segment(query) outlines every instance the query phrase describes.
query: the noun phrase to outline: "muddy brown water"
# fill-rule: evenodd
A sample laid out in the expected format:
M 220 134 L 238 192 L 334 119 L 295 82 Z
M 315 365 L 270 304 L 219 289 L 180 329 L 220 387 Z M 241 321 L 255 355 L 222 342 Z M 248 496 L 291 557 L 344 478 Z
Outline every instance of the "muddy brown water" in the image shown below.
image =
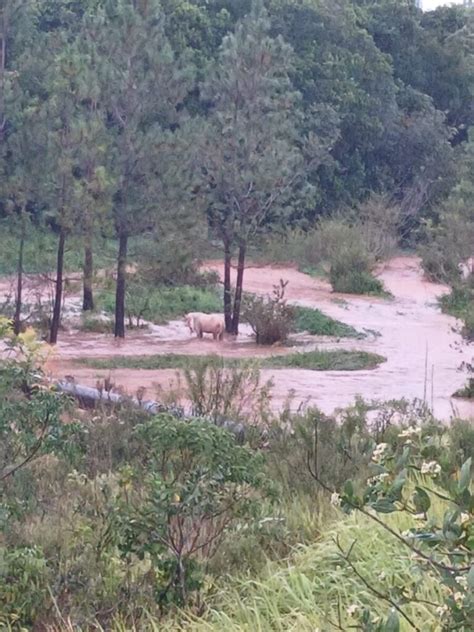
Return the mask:
M 302 402 L 309 402 L 327 412 L 352 403 L 357 395 L 370 399 L 425 399 L 439 418 L 447 419 L 454 415 L 474 418 L 474 402 L 450 397 L 466 380 L 466 372 L 460 369 L 463 362 L 473 362 L 473 346 L 463 341 L 459 333 L 459 321 L 440 312 L 436 299 L 449 290 L 445 286 L 428 282 L 423 276 L 418 257 L 400 256 L 391 260 L 379 272 L 379 276 L 394 298 L 388 299 L 335 294 L 326 282 L 301 273 L 291 267 L 276 266 L 250 267 L 245 271 L 245 291 L 268 295 L 280 279 L 289 280 L 286 296 L 292 303 L 320 309 L 329 315 L 368 333 L 364 340 L 318 338 L 313 336 L 301 335 L 295 337 L 299 350 L 339 348 L 370 351 L 385 356 L 388 360 L 376 369 L 351 372 L 338 371 L 318 372 L 300 369 L 263 369 L 262 379 L 273 378 L 272 405 L 276 410 L 283 405 L 292 391 L 292 406 L 296 407 Z M 133 356 L 174 353 L 193 355 L 215 353 L 231 358 L 260 357 L 296 350 L 292 349 L 258 347 L 253 343 L 249 329 L 244 326 L 238 340 L 228 339 L 218 343 L 209 339 L 199 340 L 191 336 L 183 322 L 174 321 L 165 326 L 152 326 L 150 330 L 130 333 L 124 341 L 116 341 L 110 336 L 72 331 L 62 333 L 60 341 L 47 363 L 47 369 L 54 378 L 72 374 L 77 382 L 92 385 L 107 377 L 133 395 L 139 387 L 145 387 L 147 397 L 155 397 L 175 384 L 176 372 L 172 370 L 93 369 L 74 363 L 79 358 L 93 358 L 123 355 Z M 205 267 L 222 273 L 222 263 L 208 262 Z M 70 296 L 69 308 L 77 313 L 78 297 Z M 7 283 L 0 283 L 0 297 Z

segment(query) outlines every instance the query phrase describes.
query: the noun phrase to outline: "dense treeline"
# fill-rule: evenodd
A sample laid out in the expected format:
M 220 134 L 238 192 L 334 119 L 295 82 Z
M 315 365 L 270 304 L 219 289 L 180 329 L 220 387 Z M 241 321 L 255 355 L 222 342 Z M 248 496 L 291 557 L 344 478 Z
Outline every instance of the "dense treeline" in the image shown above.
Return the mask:
M 224 302 L 227 331 L 238 332 L 245 262 L 249 244 L 266 232 L 287 226 L 309 228 L 320 216 L 328 216 L 344 208 L 355 208 L 377 192 L 402 209 L 401 239 L 413 244 L 422 219 L 438 220 L 438 208 L 458 181 L 457 160 L 467 143 L 469 126 L 474 124 L 473 12 L 463 7 L 444 7 L 424 15 L 410 0 L 340 0 L 269 0 L 265 3 L 230 0 L 86 0 L 6 0 L 0 12 L 0 132 L 2 169 L 0 213 L 19 238 L 16 330 L 20 320 L 22 256 L 29 221 L 52 230 L 58 239 L 56 292 L 49 341 L 57 340 L 61 312 L 64 250 L 71 236 L 81 236 L 84 249 L 84 310 L 93 308 L 94 235 L 114 237 L 118 242 L 115 317 L 115 336 L 124 337 L 126 268 L 130 237 L 151 235 L 158 249 L 168 235 L 182 235 L 200 226 L 221 242 L 226 263 Z M 233 256 L 238 255 L 237 288 L 232 294 L 229 267 Z

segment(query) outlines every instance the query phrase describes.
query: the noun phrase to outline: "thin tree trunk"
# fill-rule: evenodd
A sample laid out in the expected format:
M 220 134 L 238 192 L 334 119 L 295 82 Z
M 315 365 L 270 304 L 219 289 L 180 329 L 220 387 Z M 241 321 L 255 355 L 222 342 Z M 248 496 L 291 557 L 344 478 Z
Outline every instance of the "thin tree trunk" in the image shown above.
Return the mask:
M 122 232 L 119 237 L 119 245 L 117 271 L 116 290 L 115 315 L 115 337 L 124 338 L 125 336 L 125 295 L 126 273 L 127 252 L 128 240 L 128 235 Z
M 231 252 L 229 243 L 225 240 L 224 245 L 224 300 L 225 328 L 227 333 L 232 333 L 232 307 L 231 284 Z
M 245 266 L 246 244 L 242 242 L 239 247 L 237 275 L 235 293 L 232 322 L 232 333 L 237 335 L 239 326 L 241 305 L 243 280 Z
M 63 284 L 64 253 L 65 245 L 65 233 L 63 229 L 60 230 L 57 255 L 56 283 L 55 292 L 55 299 L 54 303 L 53 314 L 50 331 L 50 343 L 56 345 L 60 323 L 61 315 L 62 296 Z
M 13 321 L 14 334 L 17 335 L 21 332 L 21 320 L 22 300 L 23 278 L 23 260 L 24 250 L 25 234 L 24 227 L 23 225 L 19 245 L 19 249 L 17 269 L 17 286 L 15 302 L 15 311 Z
M 83 311 L 90 311 L 94 309 L 93 290 L 93 256 L 92 241 L 90 233 L 85 236 L 84 255 L 83 278 Z
M 6 57 L 7 22 L 6 8 L 3 2 L 0 11 L 0 138 L 2 137 L 5 130 L 5 79 Z

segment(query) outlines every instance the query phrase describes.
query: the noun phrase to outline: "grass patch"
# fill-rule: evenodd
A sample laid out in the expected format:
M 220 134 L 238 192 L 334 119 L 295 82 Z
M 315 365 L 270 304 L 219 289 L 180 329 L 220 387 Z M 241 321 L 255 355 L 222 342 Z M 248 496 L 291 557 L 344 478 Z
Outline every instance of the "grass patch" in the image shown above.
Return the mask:
M 382 356 L 361 351 L 351 351 L 337 350 L 333 351 L 315 351 L 296 353 L 254 360 L 262 368 L 298 368 L 317 371 L 340 370 L 350 371 L 374 368 L 386 360 Z M 197 364 L 218 359 L 225 366 L 229 368 L 241 367 L 253 358 L 222 358 L 218 356 L 208 355 L 192 356 L 181 354 L 164 354 L 162 355 L 138 356 L 117 356 L 109 358 L 79 358 L 77 362 L 96 369 L 105 370 L 124 368 L 150 370 L 191 368 Z
M 163 324 L 170 320 L 178 318 L 189 312 L 199 312 L 210 313 L 222 311 L 222 301 L 217 288 L 199 288 L 190 286 L 160 287 L 156 288 L 141 286 L 137 289 L 131 286 L 126 302 L 126 310 L 131 309 L 134 316 L 136 311 L 140 311 L 141 318 L 157 324 Z M 115 308 L 115 292 L 106 290 L 100 293 L 97 301 L 100 308 L 109 313 L 113 313 Z
M 343 271 L 339 270 L 337 272 L 332 268 L 330 274 L 330 279 L 332 287 L 335 292 L 353 294 L 375 296 L 388 298 L 392 295 L 386 291 L 381 281 L 375 277 L 368 271 L 360 271 L 347 269 Z
M 440 303 L 442 311 L 455 317 L 463 321 L 462 335 L 469 341 L 474 341 L 474 289 L 467 284 L 453 288 L 450 294 L 445 295 L 440 298 Z
M 453 395 L 453 397 L 460 398 L 470 399 L 474 399 L 474 378 L 469 378 L 467 384 L 462 388 L 456 391 Z
M 339 622 L 346 631 L 355 625 L 347 610 L 353 603 L 362 608 L 367 607 L 375 617 L 386 618 L 389 608 L 359 581 L 347 564 L 342 563 L 336 540 L 346 551 L 355 542 L 350 557 L 363 577 L 367 577 L 378 590 L 385 592 L 387 581 L 399 586 L 408 586 L 413 579 L 413 563 L 407 550 L 384 530 L 366 518 L 352 516 L 348 518 L 341 517 L 337 522 L 327 526 L 320 540 L 311 545 L 298 547 L 297 552 L 288 560 L 268 563 L 266 569 L 254 580 L 247 577 L 235 578 L 218 590 L 211 607 L 203 618 L 192 620 L 192 629 L 198 631 L 216 632 L 224 629 L 230 632 L 245 630 L 311 631 L 332 629 L 331 621 Z M 422 602 L 442 603 L 441 585 L 437 579 L 426 574 L 418 595 L 420 602 L 407 604 L 402 607 L 413 621 L 423 630 L 435 629 L 439 619 L 434 608 Z M 398 529 L 407 522 L 401 517 L 395 521 Z M 385 582 L 381 577 L 382 571 L 388 578 Z M 401 630 L 409 629 L 402 623 Z M 190 629 L 184 626 L 177 629 Z
M 326 315 L 319 310 L 299 306 L 295 308 L 296 319 L 295 317 L 295 331 L 300 332 L 305 331 L 312 335 L 321 335 L 338 337 L 359 338 L 365 338 L 364 334 L 359 332 L 351 326 L 334 319 Z
M 385 361 L 385 358 L 379 355 L 362 351 L 347 351 L 343 350 L 327 351 L 322 351 L 317 350 L 307 352 L 295 353 L 284 356 L 274 356 L 265 360 L 261 366 L 277 368 L 298 368 L 317 371 L 350 371 L 375 368 L 381 363 Z

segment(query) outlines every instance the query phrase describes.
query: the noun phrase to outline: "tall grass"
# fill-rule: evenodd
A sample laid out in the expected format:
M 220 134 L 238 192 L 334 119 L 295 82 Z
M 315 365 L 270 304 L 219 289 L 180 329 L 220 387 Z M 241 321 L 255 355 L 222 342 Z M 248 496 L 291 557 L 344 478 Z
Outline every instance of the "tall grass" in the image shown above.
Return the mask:
M 367 518 L 355 517 L 345 518 L 341 517 L 313 544 L 299 547 L 287 562 L 269 562 L 261 577 L 255 580 L 243 578 L 222 587 L 216 596 L 209 612 L 204 619 L 188 619 L 182 629 L 191 629 L 197 632 L 245 631 L 252 632 L 311 632 L 335 629 L 334 622 L 346 630 L 357 623 L 347 614 L 347 608 L 353 604 L 370 609 L 374 617 L 386 617 L 389 607 L 364 586 L 342 559 L 336 541 L 345 552 L 355 540 L 350 559 L 372 586 L 385 593 L 390 586 L 410 587 L 419 581 L 408 549 Z M 403 606 L 409 616 L 423 630 L 437 630 L 437 618 L 434 607 L 421 603 Z M 425 580 L 419 590 L 419 598 L 434 603 L 442 603 L 441 589 L 436 579 Z M 407 528 L 407 519 L 397 516 L 393 521 L 400 529 Z M 412 630 L 402 619 L 400 630 Z

